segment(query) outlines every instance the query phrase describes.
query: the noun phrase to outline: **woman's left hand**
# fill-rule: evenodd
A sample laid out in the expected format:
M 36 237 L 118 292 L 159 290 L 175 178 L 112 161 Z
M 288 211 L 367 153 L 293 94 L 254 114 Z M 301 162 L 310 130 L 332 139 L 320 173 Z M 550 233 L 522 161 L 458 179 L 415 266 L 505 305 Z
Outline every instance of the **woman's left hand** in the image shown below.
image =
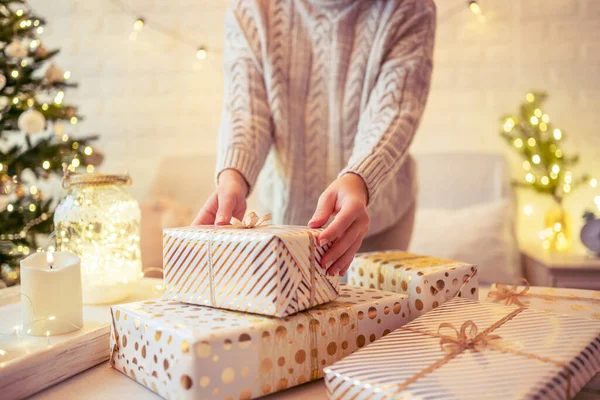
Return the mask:
M 326 224 L 331 216 L 335 216 L 331 224 L 317 236 L 321 246 L 332 242 L 332 245 L 323 256 L 322 263 L 327 270 L 327 274 L 332 276 L 337 274 L 343 275 L 350 265 L 364 238 L 367 233 L 369 225 L 369 218 L 367 211 L 368 192 L 364 180 L 356 174 L 347 173 L 335 180 L 322 194 L 319 199 L 316 211 L 308 224 L 312 228 L 318 228 Z

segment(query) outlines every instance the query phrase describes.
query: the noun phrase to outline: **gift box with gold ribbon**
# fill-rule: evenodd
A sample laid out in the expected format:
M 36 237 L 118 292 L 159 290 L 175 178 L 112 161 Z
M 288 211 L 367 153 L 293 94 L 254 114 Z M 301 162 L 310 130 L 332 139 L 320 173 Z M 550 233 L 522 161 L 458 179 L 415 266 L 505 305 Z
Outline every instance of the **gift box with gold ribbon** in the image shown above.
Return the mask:
M 326 271 L 321 264 L 321 258 L 328 247 L 319 246 L 316 239 L 319 230 L 296 226 L 283 226 L 267 225 L 270 216 L 259 218 L 253 212 L 241 221 L 234 219 L 232 225 L 220 226 L 201 226 L 167 229 L 163 231 L 164 299 L 233 310 L 282 317 L 338 298 L 339 276 L 326 276 Z
M 492 286 L 485 301 L 508 305 L 513 305 L 560 314 L 600 321 L 600 291 L 564 288 L 537 287 L 528 285 L 530 284 L 523 278 L 523 285 L 510 285 L 499 283 L 492 285 Z M 600 374 L 597 374 L 588 384 L 584 389 L 600 394 Z
M 322 377 L 323 368 L 400 327 L 408 321 L 408 305 L 406 296 L 394 293 L 341 285 L 339 299 L 282 319 L 161 300 L 131 303 L 112 307 L 111 345 L 112 349 L 111 366 L 164 397 L 172 399 L 198 399 L 221 398 L 248 399 L 271 393 Z
M 325 369 L 325 381 L 330 399 L 398 399 L 402 398 L 437 399 L 571 399 L 600 368 L 600 322 L 537 311 L 517 306 L 508 306 L 459 298 L 455 298 L 363 349 Z
M 476 266 L 468 263 L 398 251 L 392 251 L 361 253 L 356 256 L 347 272 L 349 284 L 406 294 L 409 296 L 411 320 L 437 307 L 455 296 L 466 298 L 478 299 L 478 293 L 479 285 Z

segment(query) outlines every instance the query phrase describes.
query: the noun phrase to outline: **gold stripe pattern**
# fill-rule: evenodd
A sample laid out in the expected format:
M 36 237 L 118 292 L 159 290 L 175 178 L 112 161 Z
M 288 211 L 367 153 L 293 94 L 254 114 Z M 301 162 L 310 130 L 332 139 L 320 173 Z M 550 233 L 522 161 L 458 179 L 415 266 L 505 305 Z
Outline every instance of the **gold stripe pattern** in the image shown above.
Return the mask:
M 326 369 L 325 381 L 330 399 L 387 399 L 408 398 L 437 399 L 476 399 L 541 398 L 564 399 L 579 391 L 600 368 L 600 323 L 592 321 L 534 311 L 529 309 L 488 303 L 480 303 L 466 299 L 455 298 L 378 341 Z M 459 326 L 465 329 L 454 336 L 441 334 L 440 328 Z M 457 345 L 448 353 L 439 348 L 453 342 Z M 485 328 L 480 334 L 471 330 L 473 326 Z M 483 345 L 480 340 L 486 336 L 489 340 Z
M 255 220 L 261 223 L 250 227 L 218 227 L 208 226 L 167 229 L 163 232 L 163 250 L 165 293 L 162 298 L 195 304 L 281 317 L 333 300 L 339 296 L 339 277 L 328 276 L 320 261 L 328 247 L 317 246 L 315 236 L 319 231 L 305 227 L 264 225 L 264 221 Z M 241 223 L 253 223 L 249 220 Z

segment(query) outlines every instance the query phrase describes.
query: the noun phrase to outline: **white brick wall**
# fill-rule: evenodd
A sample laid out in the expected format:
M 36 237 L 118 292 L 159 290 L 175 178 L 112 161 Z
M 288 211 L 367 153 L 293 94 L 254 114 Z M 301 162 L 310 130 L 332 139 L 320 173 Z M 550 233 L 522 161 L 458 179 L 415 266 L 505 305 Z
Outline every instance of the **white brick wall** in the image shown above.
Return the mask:
M 159 160 L 166 155 L 214 152 L 222 98 L 221 57 L 210 50 L 222 46 L 221 27 L 227 0 L 123 0 L 127 4 L 143 12 L 143 16 L 151 25 L 153 20 L 209 47 L 209 59 L 199 64 L 195 58 L 195 49 L 177 43 L 151 30 L 143 30 L 135 43 L 128 40 L 133 20 L 107 1 L 79 0 L 31 0 L 34 9 L 49 20 L 43 40 L 49 48 L 55 46 L 63 49 L 57 60 L 81 85 L 79 90 L 69 93 L 67 99 L 79 105 L 87 120 L 75 128 L 81 133 L 98 132 L 103 135 L 98 145 L 107 155 L 104 171 L 130 170 L 134 179 L 133 193 L 141 199 L 147 191 Z M 414 145 L 415 151 L 502 151 L 517 166 L 517 160 L 498 136 L 498 116 L 514 110 L 529 89 L 546 89 L 551 96 L 547 109 L 552 119 L 570 135 L 568 147 L 580 151 L 582 159 L 581 169 L 600 176 L 600 136 L 598 113 L 600 102 L 600 0 L 485 0 L 482 5 L 488 21 L 480 24 L 465 6 L 464 11 L 440 23 L 438 29 L 434 81 L 428 107 Z M 546 203 L 527 192 L 523 201 L 536 203 L 535 215 L 524 220 L 522 235 L 531 238 L 537 231 Z M 586 189 L 576 193 L 567 201 L 577 222 L 583 207 L 592 204 L 594 190 Z M 463 0 L 439 0 L 438 15 L 442 18 L 447 9 L 467 2 Z

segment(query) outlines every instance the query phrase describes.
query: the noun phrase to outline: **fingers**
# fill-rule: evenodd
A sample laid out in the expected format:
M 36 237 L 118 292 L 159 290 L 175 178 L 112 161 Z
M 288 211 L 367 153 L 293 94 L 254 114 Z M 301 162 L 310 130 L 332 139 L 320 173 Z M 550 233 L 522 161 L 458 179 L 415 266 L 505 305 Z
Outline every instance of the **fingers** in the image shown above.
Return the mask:
M 206 202 L 195 218 L 191 224 L 192 226 L 199 225 L 210 225 L 214 224 L 216 215 L 216 211 L 218 207 L 217 200 L 217 194 L 213 193 Z
M 245 202 L 241 202 L 244 204 L 239 205 L 235 210 L 233 213 L 233 217 L 238 218 L 236 219 L 241 220 L 244 218 L 246 211 L 246 204 Z
M 215 225 L 226 225 L 230 223 L 233 213 L 236 208 L 236 198 L 230 193 L 218 193 L 218 209 L 215 220 Z
M 318 228 L 324 225 L 329 219 L 335 210 L 336 197 L 336 193 L 332 191 L 325 191 L 319 198 L 317 207 L 313 216 L 308 223 L 309 227 L 314 228 Z
M 336 260 L 331 267 L 327 270 L 327 274 L 331 276 L 335 276 L 336 274 L 343 275 L 347 269 L 352 261 L 362 242 L 362 236 L 355 240 L 354 242 L 343 255 Z
M 194 220 L 191 225 L 224 225 L 229 224 L 232 216 L 234 216 L 238 219 L 243 219 L 246 208 L 246 203 L 244 199 L 238 199 L 235 193 L 228 192 L 222 193 L 215 192 L 211 195 Z
M 340 211 L 329 226 L 324 231 L 319 234 L 319 243 L 322 247 L 326 243 L 332 242 L 343 235 L 353 222 L 356 221 L 362 225 L 368 226 L 369 222 L 369 218 L 363 203 L 355 200 L 351 200 L 342 206 Z
M 334 262 L 338 260 L 352 245 L 359 237 L 362 238 L 366 233 L 365 227 L 361 224 L 357 223 L 353 223 L 343 237 L 335 241 L 331 248 L 328 249 L 321 261 L 325 269 L 327 269 L 332 266 Z

